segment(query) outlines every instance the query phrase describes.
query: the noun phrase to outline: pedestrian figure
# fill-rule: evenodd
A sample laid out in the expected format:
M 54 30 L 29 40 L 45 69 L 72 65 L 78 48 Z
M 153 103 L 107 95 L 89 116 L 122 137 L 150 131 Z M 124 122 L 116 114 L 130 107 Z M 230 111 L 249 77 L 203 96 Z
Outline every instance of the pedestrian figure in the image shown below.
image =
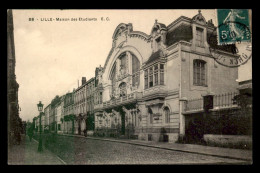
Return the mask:
M 28 131 L 28 135 L 31 142 L 32 139 L 33 133 L 33 128 L 31 126 Z
M 83 133 L 84 131 L 84 136 L 87 137 L 87 130 L 85 128 L 84 130 Z

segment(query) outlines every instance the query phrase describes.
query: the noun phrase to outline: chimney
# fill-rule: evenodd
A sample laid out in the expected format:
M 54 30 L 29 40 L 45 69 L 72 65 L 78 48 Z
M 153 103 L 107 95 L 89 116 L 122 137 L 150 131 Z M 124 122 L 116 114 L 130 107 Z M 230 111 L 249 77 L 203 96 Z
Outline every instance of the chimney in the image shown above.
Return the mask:
M 86 77 L 82 77 L 82 85 L 86 83 Z

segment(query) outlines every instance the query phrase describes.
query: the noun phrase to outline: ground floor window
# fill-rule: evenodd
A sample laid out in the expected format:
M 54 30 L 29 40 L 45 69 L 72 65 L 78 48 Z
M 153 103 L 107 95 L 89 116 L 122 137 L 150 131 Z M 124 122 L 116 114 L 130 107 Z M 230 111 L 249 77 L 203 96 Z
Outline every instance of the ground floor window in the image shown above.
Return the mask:
M 170 111 L 168 107 L 165 107 L 164 109 L 165 123 L 170 123 Z

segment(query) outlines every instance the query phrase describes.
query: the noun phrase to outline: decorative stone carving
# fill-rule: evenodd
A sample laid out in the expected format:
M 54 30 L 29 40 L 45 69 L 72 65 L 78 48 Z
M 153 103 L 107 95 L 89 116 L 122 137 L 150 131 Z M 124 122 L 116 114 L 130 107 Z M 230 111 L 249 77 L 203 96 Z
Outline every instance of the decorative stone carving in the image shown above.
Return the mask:
M 202 10 L 199 10 L 197 15 L 196 15 L 191 19 L 195 22 L 197 22 L 203 25 L 207 24 L 206 23 L 206 21 L 205 18 L 202 16 L 201 11 Z

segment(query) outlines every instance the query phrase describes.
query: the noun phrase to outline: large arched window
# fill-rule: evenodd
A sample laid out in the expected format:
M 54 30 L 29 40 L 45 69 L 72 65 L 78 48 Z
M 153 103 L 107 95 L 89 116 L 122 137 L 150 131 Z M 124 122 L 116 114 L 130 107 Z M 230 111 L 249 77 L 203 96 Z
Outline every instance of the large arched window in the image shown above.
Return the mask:
M 115 91 L 116 77 L 116 62 L 115 62 L 112 68 L 111 74 L 110 78 L 112 82 L 112 95 L 114 96 L 115 95 Z
M 138 85 L 140 82 L 140 76 L 139 71 L 140 67 L 140 63 L 138 59 L 135 55 L 132 54 L 132 86 L 138 86 Z
M 206 86 L 206 62 L 202 60 L 197 60 L 197 59 L 193 61 L 193 84 L 199 86 Z
M 127 58 L 126 53 L 122 53 L 119 58 L 120 62 L 120 69 L 119 70 L 121 75 L 122 75 L 126 74 L 127 70 Z
M 166 123 L 170 123 L 170 111 L 168 107 L 165 107 L 163 111 L 164 112 L 165 122 Z

